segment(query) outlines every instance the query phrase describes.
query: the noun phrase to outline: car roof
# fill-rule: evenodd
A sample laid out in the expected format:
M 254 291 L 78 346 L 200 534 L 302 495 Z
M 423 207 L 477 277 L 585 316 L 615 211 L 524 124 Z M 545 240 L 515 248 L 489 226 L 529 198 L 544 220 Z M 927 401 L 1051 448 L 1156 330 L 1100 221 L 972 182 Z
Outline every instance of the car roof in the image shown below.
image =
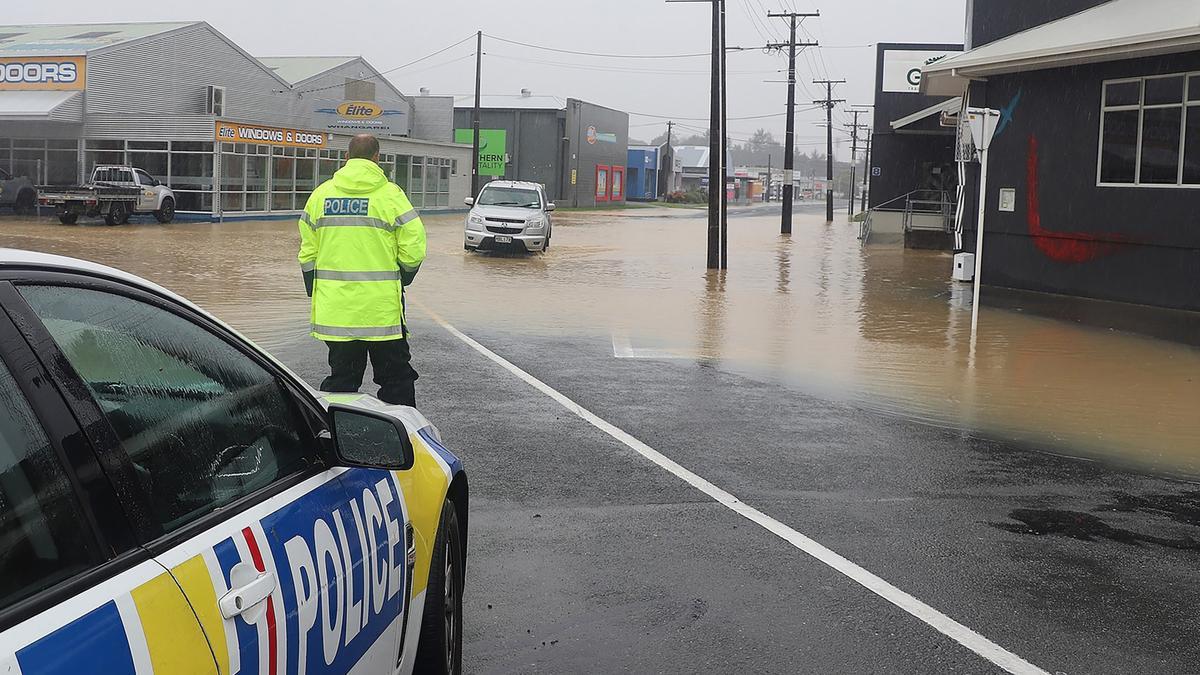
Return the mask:
M 515 188 L 538 189 L 543 188 L 542 184 L 529 181 L 491 181 L 483 187 L 498 187 Z
M 185 306 L 223 327 L 247 344 L 252 345 L 262 354 L 292 376 L 296 382 L 312 392 L 316 391 L 289 368 L 268 352 L 255 344 L 241 333 L 194 303 L 168 289 L 136 275 L 101 264 L 60 255 L 9 248 L 0 248 L 0 270 L 9 269 L 74 273 L 107 278 L 159 295 Z
M 74 272 L 107 277 L 163 295 L 194 308 L 199 309 L 191 302 L 169 290 L 136 275 L 97 263 L 60 255 L 10 248 L 0 248 L 0 268 L 24 268 L 53 271 Z

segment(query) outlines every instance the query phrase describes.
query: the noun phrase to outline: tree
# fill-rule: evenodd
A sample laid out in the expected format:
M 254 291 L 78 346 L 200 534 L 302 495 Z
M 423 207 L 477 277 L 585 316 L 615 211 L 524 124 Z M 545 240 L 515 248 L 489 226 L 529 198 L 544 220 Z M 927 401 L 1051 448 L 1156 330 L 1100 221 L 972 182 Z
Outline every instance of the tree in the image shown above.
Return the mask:
M 772 146 L 777 146 L 778 144 L 771 133 L 762 128 L 758 128 L 750 138 L 748 144 L 748 149 L 752 152 L 757 153 L 766 151 Z

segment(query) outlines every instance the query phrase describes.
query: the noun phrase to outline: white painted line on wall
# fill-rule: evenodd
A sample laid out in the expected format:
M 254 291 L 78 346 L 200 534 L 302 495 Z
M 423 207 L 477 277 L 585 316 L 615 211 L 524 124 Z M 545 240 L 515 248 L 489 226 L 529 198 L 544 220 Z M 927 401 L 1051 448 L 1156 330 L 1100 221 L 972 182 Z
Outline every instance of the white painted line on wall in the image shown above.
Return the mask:
M 1009 673 L 1048 675 L 1047 671 L 1041 669 L 874 574 L 787 525 L 742 502 L 733 495 L 691 471 L 614 425 L 606 421 L 460 331 L 427 308 L 421 307 L 443 328 L 476 351 L 555 401 L 582 419 L 707 495 L 720 504 L 758 525 L 857 583 Z

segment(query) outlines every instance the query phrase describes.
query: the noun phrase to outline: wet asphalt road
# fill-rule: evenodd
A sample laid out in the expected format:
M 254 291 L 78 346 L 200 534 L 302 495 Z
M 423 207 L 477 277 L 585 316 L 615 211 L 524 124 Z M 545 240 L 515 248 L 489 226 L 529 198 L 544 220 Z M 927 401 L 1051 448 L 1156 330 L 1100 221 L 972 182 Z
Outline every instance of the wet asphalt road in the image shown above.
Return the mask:
M 1106 468 L 1099 464 L 1047 455 L 812 398 L 776 385 L 725 374 L 716 363 L 615 359 L 607 335 L 555 339 L 475 330 L 472 337 L 581 405 L 748 503 L 846 557 L 1049 673 L 1196 673 L 1200 648 L 1193 635 L 1200 610 L 1197 528 L 1200 524 L 1200 495 L 1195 486 Z M 420 405 L 468 467 L 472 491 L 465 661 L 470 672 L 912 672 L 996 672 L 994 665 L 777 537 L 729 510 L 569 412 L 414 311 Z M 321 346 L 299 340 L 274 351 L 314 383 L 323 374 Z
M 703 211 L 586 215 L 564 224 L 558 248 L 541 258 L 461 259 L 458 219 L 444 219 L 430 229 L 435 248 L 414 299 L 454 317 L 460 330 L 591 411 L 753 507 L 813 539 L 1038 667 L 1061 673 L 1200 673 L 1195 627 L 1200 611 L 1200 487 L 1056 455 L 1048 440 L 1019 446 L 944 427 L 866 403 L 832 403 L 803 381 L 821 373 L 813 367 L 770 378 L 785 354 L 805 352 L 822 361 L 846 358 L 819 340 L 749 342 L 745 333 L 815 334 L 875 350 L 863 354 L 889 378 L 938 382 L 938 364 L 955 363 L 946 298 L 923 299 L 922 256 L 871 255 L 861 270 L 837 255 L 837 237 L 797 236 L 795 250 L 814 252 L 812 273 L 803 255 L 781 256 L 768 240 L 754 257 L 735 258 L 729 289 L 680 294 L 705 278 L 673 259 L 702 260 L 698 236 L 680 252 L 656 249 L 622 264 L 642 244 L 677 234 L 660 221 L 702 227 Z M 469 672 L 856 673 L 996 672 L 992 663 L 711 498 L 588 423 L 463 343 L 414 305 L 411 312 L 419 403 L 467 465 L 472 487 L 464 662 Z M 29 224 L 4 229 L 3 244 L 85 256 L 130 269 L 183 292 L 250 334 L 315 385 L 325 373 L 325 348 L 304 335 L 305 305 L 295 272 L 293 228 L 266 224 L 91 229 Z M 1077 355 L 1102 376 L 1088 387 L 1049 389 L 1055 379 L 1073 382 L 1084 368 L 997 350 L 986 362 L 1012 381 L 980 382 L 981 400 L 1032 392 L 1016 416 L 1064 415 L 1088 388 L 1103 402 L 1112 380 L 1127 383 L 1113 409 L 1149 431 L 1187 427 L 1191 379 L 1169 389 L 1183 413 L 1133 417 L 1134 411 L 1171 402 L 1150 395 L 1193 357 L 1190 352 L 1086 333 L 1057 322 L 1004 322 L 992 315 L 998 345 L 1022 345 L 1036 328 L 1035 356 Z M 650 327 L 631 336 L 639 347 L 672 347 L 680 342 L 673 330 L 702 332 L 686 359 L 615 358 L 613 316 L 628 313 Z M 756 243 L 749 235 L 777 205 L 734 210 L 740 253 Z M 232 277 L 224 267 L 229 248 L 259 252 Z M 1099 437 L 1114 436 L 1107 413 L 1085 418 Z M 755 321 L 782 306 L 808 322 Z M 857 300 L 836 306 L 851 277 L 864 280 Z M 797 297 L 820 293 L 828 303 L 780 303 L 792 289 Z M 812 201 L 797 207 L 811 222 L 825 207 Z M 538 311 L 503 305 L 516 292 Z M 852 331 L 836 332 L 839 312 L 850 312 Z M 910 349 L 920 357 L 911 368 L 893 368 Z M 743 367 L 747 356 L 766 351 L 760 368 Z M 1178 452 L 1193 456 L 1186 434 L 1176 434 Z M 767 278 L 765 287 L 736 284 L 756 274 Z M 1155 450 L 1153 434 L 1127 448 Z M 966 401 L 933 397 L 935 405 L 965 405 Z M 605 248 L 597 232 L 622 236 Z M 1103 368 L 1123 358 L 1130 372 Z M 1050 425 L 1040 437 L 1050 439 L 1063 430 Z M 793 284 L 773 287 L 789 270 Z M 1112 339 L 1105 350 L 1084 347 Z

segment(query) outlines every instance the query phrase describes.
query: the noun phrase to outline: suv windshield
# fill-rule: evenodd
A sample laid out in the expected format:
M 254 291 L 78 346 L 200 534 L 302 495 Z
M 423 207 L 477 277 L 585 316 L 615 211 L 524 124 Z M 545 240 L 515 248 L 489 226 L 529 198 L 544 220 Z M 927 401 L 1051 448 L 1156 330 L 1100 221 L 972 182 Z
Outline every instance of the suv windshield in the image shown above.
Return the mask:
M 476 204 L 488 206 L 508 206 L 526 208 L 540 208 L 540 197 L 538 191 L 531 189 L 499 187 L 486 187 L 481 194 Z

